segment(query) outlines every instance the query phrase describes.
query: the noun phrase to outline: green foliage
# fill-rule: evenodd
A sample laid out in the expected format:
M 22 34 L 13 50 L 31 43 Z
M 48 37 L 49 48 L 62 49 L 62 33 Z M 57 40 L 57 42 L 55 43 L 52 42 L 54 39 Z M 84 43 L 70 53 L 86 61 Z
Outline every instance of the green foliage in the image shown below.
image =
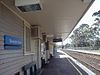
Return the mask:
M 94 13 L 93 14 L 92 16 L 95 16 L 100 17 L 100 10 Z
M 80 25 L 81 26 L 74 31 L 73 32 L 73 33 L 70 38 L 72 39 L 72 43 L 74 47 L 87 47 L 91 46 L 94 50 L 95 47 L 99 47 L 100 45 L 100 10 L 97 12 L 93 13 L 93 15 L 91 16 L 95 17 L 93 16 L 97 17 L 95 19 L 95 23 L 91 24 L 93 25 L 84 24 Z

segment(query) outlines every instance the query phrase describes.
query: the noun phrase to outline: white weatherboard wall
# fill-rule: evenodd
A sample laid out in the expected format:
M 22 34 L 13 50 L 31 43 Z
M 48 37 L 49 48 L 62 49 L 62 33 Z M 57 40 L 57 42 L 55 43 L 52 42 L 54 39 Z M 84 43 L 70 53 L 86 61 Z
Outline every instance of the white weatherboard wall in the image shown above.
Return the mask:
M 23 52 L 23 46 L 22 44 L 22 48 L 17 50 L 5 50 L 0 48 L 0 75 L 13 75 L 17 72 L 20 72 L 20 75 L 23 75 L 23 73 L 21 69 L 23 65 L 24 66 L 26 63 L 27 65 L 30 61 L 31 63 L 34 56 L 32 55 L 24 55 Z M 23 21 L 17 17 L 17 16 L 4 6 L 0 3 L 0 34 L 2 33 L 3 35 L 7 35 L 14 36 L 22 38 L 23 41 Z

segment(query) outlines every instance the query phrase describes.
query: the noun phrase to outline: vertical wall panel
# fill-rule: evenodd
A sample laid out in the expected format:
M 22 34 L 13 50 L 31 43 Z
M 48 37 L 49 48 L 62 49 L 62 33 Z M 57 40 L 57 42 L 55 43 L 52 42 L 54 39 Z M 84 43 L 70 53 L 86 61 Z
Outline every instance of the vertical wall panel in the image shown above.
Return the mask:
M 24 66 L 25 64 L 29 64 L 27 63 L 32 62 L 32 55 L 30 55 L 24 56 L 23 51 L 23 45 L 22 48 L 17 50 L 5 50 L 0 48 L 0 75 L 15 75 L 13 74 L 19 71 L 22 72 L 19 74 L 23 75 L 23 73 L 21 69 L 23 65 Z M 1 4 L 0 5 L 0 34 L 3 33 L 3 35 L 8 35 L 18 37 L 22 39 L 22 43 L 23 41 L 23 21 L 20 19 L 13 13 L 4 6 Z M 1 41 L 0 43 L 2 43 Z

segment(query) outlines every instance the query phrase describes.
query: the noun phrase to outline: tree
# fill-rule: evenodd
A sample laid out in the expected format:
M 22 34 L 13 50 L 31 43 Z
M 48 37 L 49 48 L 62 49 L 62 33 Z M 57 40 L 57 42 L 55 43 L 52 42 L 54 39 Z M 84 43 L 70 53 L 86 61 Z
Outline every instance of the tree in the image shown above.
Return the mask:
M 95 19 L 95 21 L 100 21 L 100 10 L 94 13 L 93 14 L 92 16 L 97 16 Z
M 94 49 L 99 49 L 100 45 L 100 10 L 96 12 L 94 12 L 92 16 L 94 17 L 95 15 L 96 19 L 95 17 L 95 21 L 92 25 L 84 24 L 80 25 L 80 27 L 73 31 L 73 33 L 70 38 L 72 39 L 72 43 L 74 47 L 92 47 Z
M 97 17 L 95 19 L 95 23 L 92 25 L 93 33 L 95 37 L 95 42 L 94 40 L 95 44 L 94 47 L 95 45 L 98 49 L 98 46 L 100 46 L 100 42 L 99 44 L 100 40 L 100 10 L 98 11 L 92 14 L 94 15 L 91 15 Z
M 90 44 L 86 41 L 88 40 L 87 35 L 89 31 L 89 25 L 87 24 L 81 24 L 83 25 L 79 25 L 81 26 L 74 31 L 73 30 L 73 34 L 70 38 L 72 39 L 72 43 L 73 43 L 75 47 L 81 47 L 88 46 Z

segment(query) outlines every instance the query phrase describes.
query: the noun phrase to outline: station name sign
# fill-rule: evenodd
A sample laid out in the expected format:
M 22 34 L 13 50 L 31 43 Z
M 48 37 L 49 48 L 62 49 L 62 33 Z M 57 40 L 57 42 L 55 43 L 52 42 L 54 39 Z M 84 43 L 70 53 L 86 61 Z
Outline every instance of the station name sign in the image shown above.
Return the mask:
M 6 35 L 4 35 L 4 48 L 7 49 L 17 49 L 21 48 L 22 44 L 22 40 L 20 38 L 12 36 Z

